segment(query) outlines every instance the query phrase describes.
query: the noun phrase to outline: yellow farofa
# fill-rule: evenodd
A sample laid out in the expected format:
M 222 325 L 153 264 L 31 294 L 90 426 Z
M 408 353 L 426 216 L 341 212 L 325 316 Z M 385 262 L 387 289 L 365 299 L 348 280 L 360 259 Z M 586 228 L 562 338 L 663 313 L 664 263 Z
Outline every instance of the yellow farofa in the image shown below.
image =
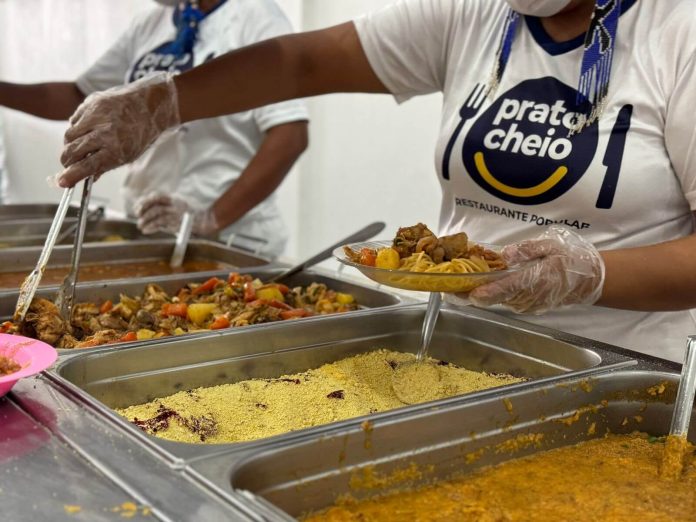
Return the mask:
M 351 357 L 304 372 L 272 379 L 257 379 L 182 392 L 144 404 L 115 410 L 130 421 L 151 419 L 156 416 L 161 405 L 176 412 L 185 421 L 170 420 L 167 428 L 157 432 L 156 436 L 170 440 L 191 443 L 202 443 L 200 436 L 186 427 L 187 420 L 204 418 L 213 420 L 217 428 L 205 438 L 205 443 L 228 443 L 248 441 L 405 406 L 395 394 L 392 385 L 392 376 L 398 365 L 415 360 L 415 355 L 381 349 Z M 440 381 L 431 385 L 439 388 L 438 399 L 522 381 L 522 379 L 506 375 L 493 375 L 468 370 L 451 365 L 440 365 Z

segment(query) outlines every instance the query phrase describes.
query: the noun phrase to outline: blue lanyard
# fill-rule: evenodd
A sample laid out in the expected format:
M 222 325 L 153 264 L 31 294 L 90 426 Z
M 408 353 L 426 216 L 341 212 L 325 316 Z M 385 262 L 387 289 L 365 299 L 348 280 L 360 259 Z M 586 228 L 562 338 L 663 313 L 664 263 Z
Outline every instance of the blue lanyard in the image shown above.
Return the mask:
M 192 53 L 198 34 L 198 29 L 200 22 L 226 2 L 226 0 L 219 0 L 217 4 L 213 9 L 206 13 L 199 9 L 197 0 L 188 0 L 181 2 L 179 7 L 175 11 L 173 17 L 173 22 L 177 29 L 176 39 L 168 46 L 167 51 L 177 56 Z

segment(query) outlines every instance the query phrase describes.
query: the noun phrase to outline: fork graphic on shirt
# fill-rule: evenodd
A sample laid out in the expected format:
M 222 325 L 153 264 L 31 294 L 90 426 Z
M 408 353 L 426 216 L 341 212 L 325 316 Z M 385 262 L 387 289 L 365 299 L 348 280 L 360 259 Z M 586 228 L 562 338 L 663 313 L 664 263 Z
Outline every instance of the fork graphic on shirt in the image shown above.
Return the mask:
M 486 98 L 488 91 L 488 86 L 484 83 L 477 83 L 472 90 L 469 96 L 459 111 L 460 120 L 444 151 L 442 167 L 442 174 L 443 178 L 449 180 L 450 176 L 449 170 L 451 154 L 455 144 L 467 120 L 473 118 L 477 113 Z

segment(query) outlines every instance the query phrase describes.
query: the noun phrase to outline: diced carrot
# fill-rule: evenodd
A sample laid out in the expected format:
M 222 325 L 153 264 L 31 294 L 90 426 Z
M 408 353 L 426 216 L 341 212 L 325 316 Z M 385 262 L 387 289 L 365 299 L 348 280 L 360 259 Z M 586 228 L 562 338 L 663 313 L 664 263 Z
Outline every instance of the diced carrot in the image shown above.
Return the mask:
M 136 332 L 130 331 L 125 334 L 119 339 L 119 342 L 130 342 L 135 341 L 137 340 L 137 336 Z
M 205 293 L 213 291 L 216 286 L 223 281 L 215 277 L 213 277 L 208 280 L 199 286 L 195 288 L 192 292 L 192 294 L 196 295 L 201 293 Z
M 249 281 L 244 283 L 244 299 L 246 302 L 250 302 L 255 300 L 256 298 L 256 291 L 251 281 Z
M 101 304 L 99 311 L 101 315 L 109 312 L 113 307 L 113 303 L 111 300 L 108 300 Z
M 289 319 L 306 317 L 313 314 L 308 311 L 302 308 L 295 308 L 288 310 L 284 310 L 280 312 L 280 317 L 285 320 L 285 319 Z
M 184 318 L 187 318 L 188 306 L 186 303 L 164 303 L 161 308 L 161 314 L 164 316 L 176 316 Z
M 283 284 L 276 284 L 276 285 L 282 294 L 285 295 L 290 291 L 289 287 Z
M 230 284 L 234 284 L 241 280 L 242 276 L 238 273 L 236 272 L 232 272 L 229 274 L 228 281 L 226 281 Z
M 210 328 L 212 330 L 228 328 L 231 324 L 228 318 L 224 314 L 216 317 L 214 321 L 211 323 Z
M 363 248 L 360 252 L 359 262 L 364 265 L 371 266 L 375 266 L 376 262 L 376 253 L 373 249 L 367 248 Z

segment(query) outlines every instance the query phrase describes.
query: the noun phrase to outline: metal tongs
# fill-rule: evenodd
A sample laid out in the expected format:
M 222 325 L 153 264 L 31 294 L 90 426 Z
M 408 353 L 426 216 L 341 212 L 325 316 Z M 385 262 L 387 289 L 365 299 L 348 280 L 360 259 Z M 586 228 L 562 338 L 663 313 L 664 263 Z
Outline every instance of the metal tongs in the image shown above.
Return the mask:
M 17 302 L 13 316 L 14 321 L 23 322 L 30 307 L 36 292 L 39 286 L 53 249 L 60 235 L 63 223 L 66 216 L 73 193 L 74 187 L 65 189 L 37 264 L 21 285 Z M 87 208 L 93 180 L 90 176 L 85 182 L 83 190 L 81 205 L 78 217 L 78 225 L 72 255 L 71 272 L 65 279 L 59 292 L 57 305 L 61 311 L 61 315 L 65 318 L 70 311 L 72 303 L 82 244 L 84 237 L 84 229 L 87 218 Z
M 90 198 L 93 181 L 93 177 L 89 176 L 84 182 L 77 222 L 71 258 L 71 268 L 69 273 L 65 278 L 59 290 L 55 304 L 59 310 L 62 318 L 69 322 L 71 316 L 78 273 L 82 248 L 89 211 L 88 207 Z

